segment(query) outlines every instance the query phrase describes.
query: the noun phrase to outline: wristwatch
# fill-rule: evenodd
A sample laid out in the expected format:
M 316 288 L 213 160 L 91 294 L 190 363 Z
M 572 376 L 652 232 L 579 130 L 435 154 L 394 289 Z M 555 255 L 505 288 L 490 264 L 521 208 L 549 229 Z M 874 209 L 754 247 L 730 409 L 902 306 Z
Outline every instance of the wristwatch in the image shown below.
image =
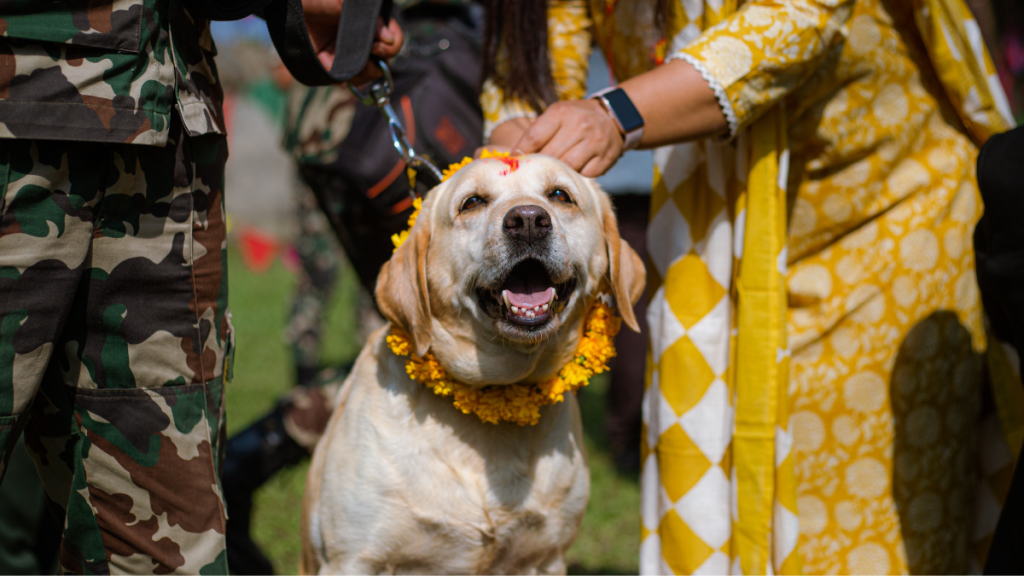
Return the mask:
M 606 110 L 624 135 L 624 150 L 631 150 L 638 146 L 642 138 L 645 122 L 624 90 L 618 87 L 610 87 L 595 93 L 589 97 L 597 100 Z

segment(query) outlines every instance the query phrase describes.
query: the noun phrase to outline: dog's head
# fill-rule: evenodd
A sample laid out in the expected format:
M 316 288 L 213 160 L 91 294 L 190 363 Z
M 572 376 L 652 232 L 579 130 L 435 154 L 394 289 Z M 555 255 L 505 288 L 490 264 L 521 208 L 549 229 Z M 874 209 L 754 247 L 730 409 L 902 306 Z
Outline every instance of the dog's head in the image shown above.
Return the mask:
M 377 302 L 385 317 L 410 335 L 416 355 L 423 355 L 429 348 L 456 379 L 473 384 L 504 384 L 550 376 L 569 360 L 578 340 L 580 325 L 603 283 L 610 289 L 626 326 L 639 330 L 632 308 L 643 290 L 645 275 L 642 261 L 618 234 L 618 226 L 608 197 L 592 180 L 584 178 L 561 162 L 546 156 L 533 155 L 511 159 L 489 159 L 473 162 L 430 193 L 407 240 L 382 269 L 376 287 Z

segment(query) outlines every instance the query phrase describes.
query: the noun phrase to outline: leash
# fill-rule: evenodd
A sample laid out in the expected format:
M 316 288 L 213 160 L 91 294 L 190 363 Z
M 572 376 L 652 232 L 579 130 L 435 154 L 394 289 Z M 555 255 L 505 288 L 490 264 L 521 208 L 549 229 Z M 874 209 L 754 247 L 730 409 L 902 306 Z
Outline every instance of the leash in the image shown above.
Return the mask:
M 373 62 L 382 72 L 381 77 L 373 81 L 364 91 L 349 83 L 350 89 L 359 101 L 365 105 L 377 107 L 388 121 L 390 134 L 393 146 L 406 164 L 410 183 L 410 195 L 413 200 L 421 198 L 415 189 L 416 178 L 418 173 L 425 170 L 434 180 L 436 185 L 442 181 L 442 174 L 439 168 L 424 156 L 417 154 L 407 137 L 405 129 L 391 105 L 390 98 L 394 83 L 390 68 L 384 61 L 374 57 Z
M 381 77 L 370 83 L 365 92 L 350 83 L 349 88 L 363 104 L 377 107 L 387 119 L 393 146 L 406 164 L 410 187 L 410 195 L 413 200 L 421 198 L 415 190 L 417 174 L 425 170 L 437 185 L 442 181 L 442 171 L 427 158 L 417 153 L 407 138 L 405 129 L 391 105 L 390 98 L 394 84 L 390 68 L 382 59 L 370 56 L 377 16 L 381 17 L 385 23 L 389 22 L 393 0 L 349 0 L 342 5 L 334 59 L 331 70 L 325 69 L 319 60 L 309 37 L 302 6 L 302 0 L 211 0 L 205 10 L 212 10 L 225 17 L 238 17 L 240 5 L 246 9 L 261 9 L 272 40 L 283 62 L 296 80 L 309 86 L 328 85 L 347 81 L 358 73 L 369 59 L 382 71 Z M 184 0 L 196 4 L 199 0 Z
M 345 82 L 359 73 L 371 55 L 372 42 L 376 29 L 375 23 L 379 16 L 386 25 L 389 21 L 393 0 L 355 0 L 343 3 L 335 45 L 335 54 L 331 69 L 325 69 L 318 58 L 308 32 L 301 0 L 192 0 L 186 0 L 192 3 L 211 3 L 215 5 L 251 4 L 255 5 L 264 4 L 262 15 L 266 21 L 271 38 L 283 62 L 297 81 L 308 86 L 322 86 Z

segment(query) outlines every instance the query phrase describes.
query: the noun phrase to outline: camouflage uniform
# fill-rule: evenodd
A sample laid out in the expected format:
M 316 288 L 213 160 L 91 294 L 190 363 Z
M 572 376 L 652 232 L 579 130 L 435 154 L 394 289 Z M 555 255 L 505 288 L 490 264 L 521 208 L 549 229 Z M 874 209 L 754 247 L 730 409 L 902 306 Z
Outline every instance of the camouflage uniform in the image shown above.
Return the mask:
M 299 233 L 294 244 L 302 265 L 293 299 L 290 319 L 286 335 L 292 350 L 299 385 L 309 384 L 318 370 L 324 317 L 337 280 L 342 261 L 341 249 L 325 216 L 319 207 L 315 197 L 305 184 L 296 176 L 294 186 L 296 198 L 296 213 L 299 226 Z
M 116 0 L 105 2 L 4 1 L 0 24 L 0 174 L 4 186 L 0 200 L 0 452 L 4 464 L 23 429 L 52 509 L 64 525 L 60 561 L 63 571 L 86 573 L 226 573 L 224 538 L 225 511 L 218 479 L 224 436 L 223 376 L 232 353 L 226 279 L 223 180 L 227 152 L 212 42 L 207 22 L 194 19 L 178 3 L 165 0 Z
M 318 370 L 323 317 L 344 258 L 342 249 L 327 218 L 308 185 L 298 176 L 295 184 L 299 233 L 295 245 L 302 264 L 298 285 L 293 299 L 292 315 L 287 332 L 287 339 L 292 348 L 297 370 L 299 387 L 282 400 L 284 427 L 290 438 L 311 452 L 320 436 L 332 409 L 334 395 L 347 374 L 347 367 Z M 298 165 L 332 163 L 337 157 L 338 146 L 348 135 L 358 103 L 347 86 L 309 87 L 295 85 L 289 90 L 283 145 L 293 156 Z M 371 296 L 361 288 L 357 305 L 360 339 L 382 324 Z
M 294 244 L 302 265 L 291 309 L 292 315 L 286 333 L 286 339 L 292 348 L 299 385 L 309 385 L 318 370 L 323 318 L 342 263 L 341 248 L 328 221 L 311 190 L 298 174 L 296 166 L 294 189 L 296 197 L 296 213 L 300 232 Z M 296 83 L 288 90 L 283 145 L 293 156 L 296 162 L 329 161 L 335 157 L 337 144 L 348 134 L 357 102 L 346 86 L 311 88 Z

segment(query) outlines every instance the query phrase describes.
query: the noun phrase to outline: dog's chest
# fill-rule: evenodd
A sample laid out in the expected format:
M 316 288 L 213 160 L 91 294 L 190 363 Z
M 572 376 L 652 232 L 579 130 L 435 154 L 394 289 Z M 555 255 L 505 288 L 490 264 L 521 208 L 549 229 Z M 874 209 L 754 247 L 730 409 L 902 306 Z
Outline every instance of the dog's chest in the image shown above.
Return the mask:
M 582 430 L 576 398 L 544 408 L 538 426 L 490 425 L 454 409 L 449 398 L 439 398 L 418 384 L 396 389 L 367 380 L 355 383 L 333 433 L 318 450 L 324 452 L 318 513 L 310 529 L 323 535 L 321 547 L 330 571 L 352 573 L 533 573 L 564 572 L 563 555 L 576 536 L 589 496 L 589 477 L 582 445 Z
M 482 573 L 520 573 L 558 571 L 563 552 L 573 541 L 584 511 L 589 493 L 589 477 L 582 452 L 568 436 L 563 442 L 538 450 L 538 445 L 516 444 L 513 440 L 488 446 L 481 452 L 481 446 L 457 446 L 458 440 L 452 438 L 448 454 L 433 454 L 440 466 L 425 464 L 438 474 L 422 485 L 421 503 L 411 509 L 419 535 L 453 554 L 434 558 L 440 562 L 435 569 Z M 428 493 L 442 492 L 449 495 L 447 506 L 440 506 Z

